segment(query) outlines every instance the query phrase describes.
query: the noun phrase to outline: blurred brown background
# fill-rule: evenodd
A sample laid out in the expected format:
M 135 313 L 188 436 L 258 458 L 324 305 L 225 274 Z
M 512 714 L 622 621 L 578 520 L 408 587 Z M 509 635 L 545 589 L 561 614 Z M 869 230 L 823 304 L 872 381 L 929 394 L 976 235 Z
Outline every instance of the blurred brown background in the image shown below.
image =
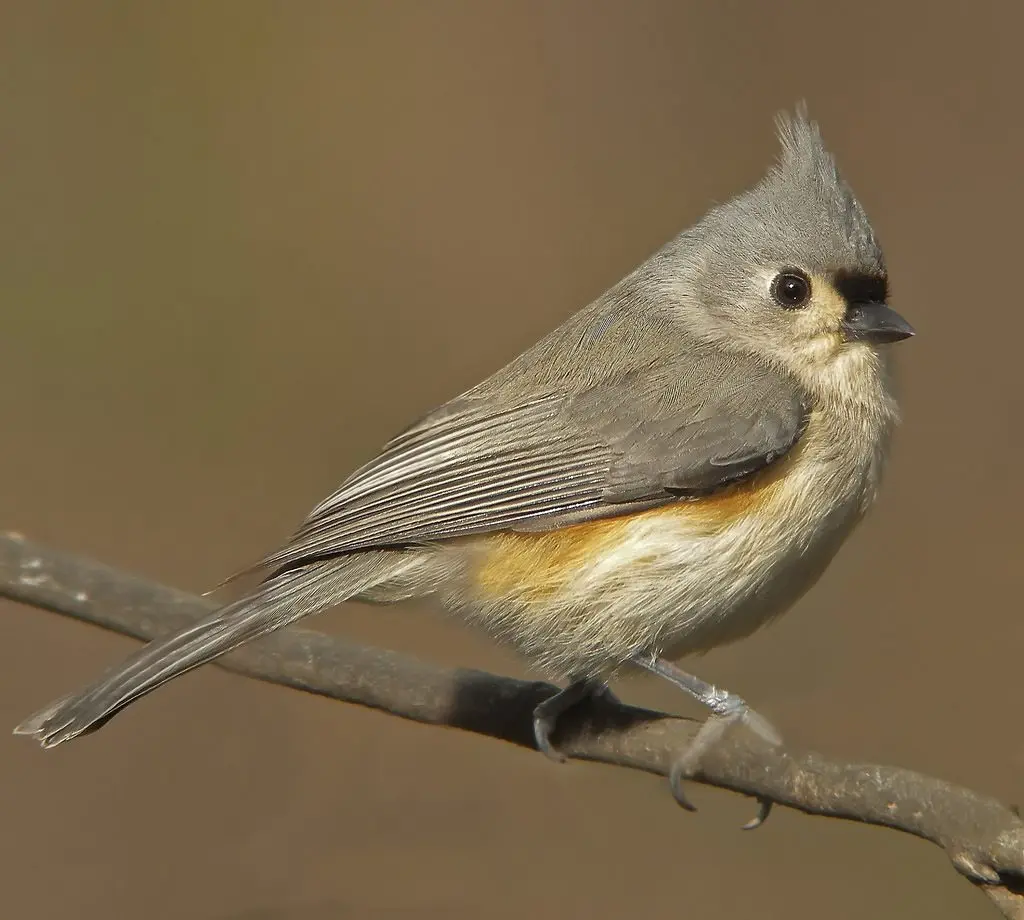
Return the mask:
M 1022 8 L 1007 4 L 559 2 L 5 3 L 0 11 L 0 300 L 1 526 L 199 592 L 274 546 L 312 505 L 405 423 L 490 372 L 604 289 L 705 209 L 753 182 L 775 154 L 772 115 L 805 96 L 885 241 L 898 306 L 920 334 L 900 350 L 906 414 L 883 501 L 820 586 L 779 625 L 692 667 L 749 698 L 793 741 L 838 757 L 907 764 L 1019 802 L 1024 796 L 1020 593 L 1023 436 L 1020 335 Z M 698 788 L 699 815 L 677 810 L 661 781 L 623 771 L 552 763 L 490 741 L 415 725 L 206 670 L 168 686 L 94 736 L 49 754 L 0 732 L 0 874 L 7 917 L 257 920 L 412 917 L 984 917 L 990 909 L 929 845 L 891 833 L 779 812 L 755 835 L 738 832 L 751 803 Z M 128 652 L 132 643 L 38 611 L 4 604 L 0 726 L 8 726 Z M 522 674 L 519 662 L 425 610 L 348 608 L 321 619 L 321 627 L 447 662 Z M 628 699 L 689 711 L 678 695 L 641 681 L 618 688 Z

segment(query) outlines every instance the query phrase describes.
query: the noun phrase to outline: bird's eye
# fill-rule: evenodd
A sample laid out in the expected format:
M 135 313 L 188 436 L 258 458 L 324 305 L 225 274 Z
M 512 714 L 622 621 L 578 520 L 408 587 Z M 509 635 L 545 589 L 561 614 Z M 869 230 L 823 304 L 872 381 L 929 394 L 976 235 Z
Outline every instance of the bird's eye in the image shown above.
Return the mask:
M 811 282 L 804 273 L 794 270 L 787 270 L 777 275 L 771 283 L 770 292 L 772 297 L 778 305 L 786 309 L 795 309 L 803 307 L 809 302 L 811 295 Z

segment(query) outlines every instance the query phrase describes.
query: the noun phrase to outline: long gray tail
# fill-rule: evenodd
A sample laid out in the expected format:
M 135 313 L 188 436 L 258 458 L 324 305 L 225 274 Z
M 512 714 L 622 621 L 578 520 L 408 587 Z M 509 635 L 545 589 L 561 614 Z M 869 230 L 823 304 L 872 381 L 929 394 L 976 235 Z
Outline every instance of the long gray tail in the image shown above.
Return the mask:
M 354 595 L 364 586 L 344 577 L 343 566 L 321 563 L 306 569 L 289 572 L 266 583 L 253 595 L 224 607 L 176 634 L 146 645 L 86 689 L 56 701 L 18 726 L 15 733 L 34 737 L 47 749 L 99 728 L 123 708 L 176 677 L 240 646 L 309 614 L 321 611 Z

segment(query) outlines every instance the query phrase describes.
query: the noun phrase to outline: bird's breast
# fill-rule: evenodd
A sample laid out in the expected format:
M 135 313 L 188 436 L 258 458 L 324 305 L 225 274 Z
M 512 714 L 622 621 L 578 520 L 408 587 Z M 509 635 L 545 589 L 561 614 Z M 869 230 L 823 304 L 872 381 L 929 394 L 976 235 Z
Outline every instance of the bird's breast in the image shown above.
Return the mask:
M 445 601 L 513 645 L 542 667 L 559 676 L 601 675 L 642 648 L 675 655 L 701 651 L 749 635 L 790 606 L 816 581 L 871 500 L 880 468 L 873 441 L 837 443 L 835 424 L 820 425 L 813 416 L 802 440 L 788 455 L 756 475 L 713 494 L 660 507 L 541 532 L 506 532 L 470 538 L 461 543 L 460 568 L 464 579 Z
M 706 496 L 680 500 L 661 507 L 558 528 L 548 532 L 503 532 L 470 539 L 469 590 L 484 602 L 504 599 L 545 603 L 568 601 L 570 593 L 609 590 L 621 593 L 625 584 L 653 572 L 659 577 L 672 568 L 715 569 L 752 582 L 816 556 L 816 544 L 833 542 L 833 533 L 845 534 L 862 514 L 878 481 L 873 449 L 835 450 L 834 429 L 813 414 L 802 439 L 787 455 L 751 477 Z

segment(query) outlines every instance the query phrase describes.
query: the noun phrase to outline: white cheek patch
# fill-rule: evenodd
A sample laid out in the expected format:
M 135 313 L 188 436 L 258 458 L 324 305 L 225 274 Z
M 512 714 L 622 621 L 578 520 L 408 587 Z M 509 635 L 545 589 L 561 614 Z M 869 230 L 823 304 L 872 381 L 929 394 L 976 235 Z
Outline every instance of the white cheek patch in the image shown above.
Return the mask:
M 825 332 L 817 335 L 801 345 L 798 349 L 799 358 L 807 370 L 818 373 L 824 370 L 834 361 L 841 350 L 842 343 L 838 335 L 833 332 Z

